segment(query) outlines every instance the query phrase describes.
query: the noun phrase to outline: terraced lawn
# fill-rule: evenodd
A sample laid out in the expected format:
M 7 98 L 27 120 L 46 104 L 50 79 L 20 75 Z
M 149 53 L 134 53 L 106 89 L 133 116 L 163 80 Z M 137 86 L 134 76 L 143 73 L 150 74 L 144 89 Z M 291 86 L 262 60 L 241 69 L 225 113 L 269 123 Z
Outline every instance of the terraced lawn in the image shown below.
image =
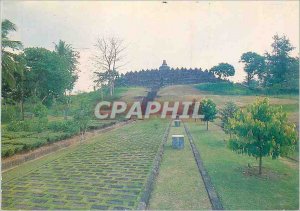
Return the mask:
M 76 147 L 60 152 L 54 153 L 43 158 L 22 165 L 3 174 L 2 187 L 2 209 L 136 209 L 148 175 L 152 167 L 153 160 L 162 141 L 164 132 L 169 122 L 160 120 L 156 120 L 140 121 L 95 137 Z
M 182 124 L 181 127 L 171 127 L 167 143 L 166 142 L 163 158 L 157 179 L 150 201 L 149 210 L 207 210 L 212 208 L 202 179 L 199 172 L 190 146 L 189 141 Z M 185 135 L 185 148 L 182 150 L 176 150 L 172 148 L 172 135 L 177 135 Z
M 211 123 L 209 131 L 206 131 L 205 125 L 198 122 L 189 122 L 187 124 L 194 139 L 194 142 L 199 151 L 212 182 L 221 199 L 223 205 L 225 209 L 244 210 L 265 210 L 269 209 L 274 210 L 288 209 L 299 210 L 299 172 L 298 163 L 284 158 L 278 160 L 274 160 L 267 158 L 263 158 L 263 176 L 259 177 L 250 173 L 256 170 L 252 167 L 258 166 L 258 162 L 255 158 L 244 155 L 239 155 L 226 148 L 226 143 L 224 140 L 228 136 L 217 126 Z

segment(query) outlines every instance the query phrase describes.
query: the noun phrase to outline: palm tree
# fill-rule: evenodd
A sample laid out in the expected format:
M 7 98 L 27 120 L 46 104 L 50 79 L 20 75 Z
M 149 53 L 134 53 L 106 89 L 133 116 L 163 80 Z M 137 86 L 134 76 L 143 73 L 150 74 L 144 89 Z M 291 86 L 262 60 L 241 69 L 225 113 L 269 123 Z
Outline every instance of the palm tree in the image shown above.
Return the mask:
M 11 40 L 8 38 L 8 34 L 13 31 L 16 31 L 16 25 L 10 21 L 6 19 L 2 22 L 1 28 L 2 27 L 2 57 L 2 61 L 1 65 L 2 69 L 2 78 L 4 82 L 6 82 L 9 87 L 14 88 L 16 84 L 16 81 L 14 76 L 16 72 L 17 73 L 22 74 L 23 69 L 23 65 L 17 61 L 17 57 L 18 55 L 15 51 L 21 50 L 23 47 L 21 42 L 19 41 Z
M 78 78 L 77 73 L 77 67 L 79 56 L 79 52 L 75 51 L 72 45 L 66 43 L 65 41 L 59 40 L 58 44 L 55 44 L 55 52 L 60 56 L 64 58 L 67 63 L 68 68 L 67 66 L 69 72 L 72 74 L 73 80 L 68 89 L 70 90 L 73 88 L 74 84 Z

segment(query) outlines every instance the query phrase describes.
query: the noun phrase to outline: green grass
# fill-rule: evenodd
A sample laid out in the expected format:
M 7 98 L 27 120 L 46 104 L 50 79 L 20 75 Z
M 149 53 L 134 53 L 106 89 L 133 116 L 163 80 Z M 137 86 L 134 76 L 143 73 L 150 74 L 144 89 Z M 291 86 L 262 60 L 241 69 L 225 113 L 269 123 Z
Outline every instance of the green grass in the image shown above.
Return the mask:
M 140 121 L 109 132 L 102 134 L 73 147 L 63 150 L 19 166 L 2 174 L 2 209 L 83 209 L 87 210 L 92 209 L 133 209 L 137 207 L 140 198 L 145 185 L 146 180 L 152 168 L 154 158 L 161 143 L 167 122 L 156 119 L 147 121 Z
M 152 194 L 151 195 L 150 204 L 149 208 L 152 210 L 176 210 L 211 209 L 210 202 L 205 188 L 192 153 L 188 140 L 183 127 L 178 128 L 171 127 L 170 133 L 168 139 L 160 168 L 159 174 Z M 185 137 L 185 148 L 182 150 L 178 150 L 172 149 L 172 144 L 171 137 L 176 134 L 183 134 Z
M 298 183 L 299 174 L 298 163 L 294 163 L 285 159 L 273 160 L 266 158 L 263 159 L 263 171 L 268 174 L 270 178 L 243 175 L 243 173 L 248 163 L 252 166 L 258 166 L 258 161 L 251 157 L 236 154 L 228 149 L 224 140 L 226 136 L 218 126 L 210 124 L 210 130 L 206 131 L 205 126 L 198 122 L 194 123 L 190 122 L 188 125 L 193 136 L 196 145 L 201 154 L 205 166 L 220 197 L 225 209 L 246 209 L 250 210 L 257 209 L 271 209 L 275 210 L 280 209 L 293 209 L 295 210 L 299 208 L 299 181 Z
M 195 85 L 195 88 L 200 90 L 201 91 L 212 92 L 210 93 L 221 95 L 219 94 L 228 95 L 252 95 L 259 94 L 257 90 L 251 90 L 246 87 L 239 84 L 232 83 L 226 82 L 220 82 L 218 83 L 203 83 Z

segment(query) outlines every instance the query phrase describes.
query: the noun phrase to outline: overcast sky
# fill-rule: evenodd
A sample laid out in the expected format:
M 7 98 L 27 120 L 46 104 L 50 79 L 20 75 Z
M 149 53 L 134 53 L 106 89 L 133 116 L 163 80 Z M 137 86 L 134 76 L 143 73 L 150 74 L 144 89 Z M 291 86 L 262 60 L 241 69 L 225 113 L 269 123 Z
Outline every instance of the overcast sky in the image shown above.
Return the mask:
M 299 49 L 299 1 L 237 2 L 199 2 L 195 1 L 185 2 L 169 2 L 165 4 L 159 1 L 154 2 L 120 1 L 111 2 L 81 1 L 39 1 L 2 1 L 2 18 L 6 18 L 17 24 L 18 32 L 12 35 L 13 38 L 20 39 L 26 47 L 44 47 L 53 51 L 55 41 L 61 39 L 73 45 L 81 54 L 79 79 L 74 90 L 91 90 L 93 86 L 92 79 L 93 66 L 91 64 L 91 57 L 97 37 L 117 36 L 124 40 L 127 46 L 126 58 L 127 64 L 119 72 L 144 69 L 157 68 L 161 65 L 163 59 L 167 60 L 168 65 L 172 67 L 200 67 L 205 70 L 221 62 L 231 63 L 236 68 L 236 74 L 231 80 L 240 81 L 244 79 L 243 66 L 238 62 L 243 52 L 252 51 L 262 54 L 270 49 L 273 35 L 277 34 L 281 35 L 285 34 L 296 48 L 292 54 L 298 55 Z

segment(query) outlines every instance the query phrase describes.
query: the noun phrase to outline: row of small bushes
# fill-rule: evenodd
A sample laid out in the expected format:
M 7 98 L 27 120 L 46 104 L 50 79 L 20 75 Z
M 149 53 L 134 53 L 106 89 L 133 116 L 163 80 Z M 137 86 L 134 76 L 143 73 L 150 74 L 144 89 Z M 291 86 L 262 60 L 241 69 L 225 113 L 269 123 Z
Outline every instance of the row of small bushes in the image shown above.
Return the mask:
M 8 157 L 20 152 L 34 149 L 46 144 L 56 142 L 73 136 L 79 133 L 79 127 L 77 123 L 72 120 L 61 121 L 45 122 L 41 119 L 37 119 L 33 120 L 26 120 L 22 122 L 12 123 L 6 127 L 6 131 L 3 132 L 2 137 L 2 157 Z M 100 122 L 97 120 L 90 120 L 88 127 L 90 129 L 97 129 L 106 127 L 111 125 L 115 123 L 115 121 Z M 40 122 L 41 126 L 38 124 Z
M 7 157 L 15 154 L 22 151 L 26 151 L 30 150 L 35 149 L 46 144 L 55 142 L 68 138 L 72 136 L 73 135 L 69 133 L 59 132 L 46 132 L 39 134 L 35 134 L 27 137 L 12 139 L 6 139 L 2 140 L 2 146 L 1 150 L 2 154 L 2 157 Z

